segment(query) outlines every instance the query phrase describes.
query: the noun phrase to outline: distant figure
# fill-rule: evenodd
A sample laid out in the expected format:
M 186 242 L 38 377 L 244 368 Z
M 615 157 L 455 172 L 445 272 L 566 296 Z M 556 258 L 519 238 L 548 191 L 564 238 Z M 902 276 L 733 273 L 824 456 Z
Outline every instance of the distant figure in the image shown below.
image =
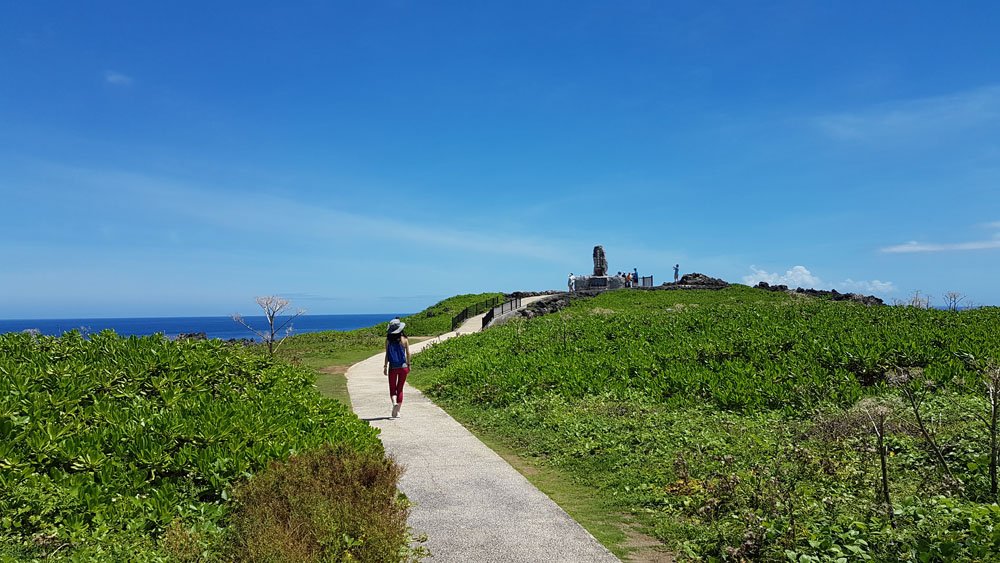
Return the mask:
M 674 269 L 673 267 L 674 275 L 674 282 L 676 283 L 679 279 L 679 264 L 675 264 Z
M 636 288 L 641 286 L 641 280 L 638 275 L 637 268 L 634 268 L 633 273 L 633 284 Z
M 407 338 L 404 332 L 405 324 L 397 317 L 390 321 L 387 330 L 383 373 L 388 376 L 389 390 L 392 406 L 392 418 L 398 418 L 403 398 L 403 388 L 407 376 L 410 370 L 411 356 Z
M 568 288 L 570 292 L 575 292 L 576 279 L 575 275 L 571 272 L 569 275 L 568 280 Z

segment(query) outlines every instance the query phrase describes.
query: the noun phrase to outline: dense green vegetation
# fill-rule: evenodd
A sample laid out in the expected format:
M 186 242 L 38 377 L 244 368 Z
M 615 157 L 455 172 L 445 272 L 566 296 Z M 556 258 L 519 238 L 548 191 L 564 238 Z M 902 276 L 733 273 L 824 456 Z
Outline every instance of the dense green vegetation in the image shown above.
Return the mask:
M 591 300 L 580 300 L 558 314 L 512 323 L 434 347 L 417 356 L 411 380 L 475 429 L 540 462 L 554 466 L 599 493 L 608 508 L 636 516 L 647 530 L 684 558 L 712 560 L 992 560 L 1000 557 L 1000 509 L 991 490 L 989 432 L 989 406 L 983 391 L 991 365 L 1000 360 L 1000 308 L 956 312 L 838 303 L 736 286 L 723 291 L 611 291 Z M 886 454 L 885 489 L 880 454 Z
M 376 469 L 385 461 L 375 430 L 355 417 L 342 403 L 322 398 L 315 392 L 311 373 L 253 350 L 216 341 L 169 341 L 158 336 L 122 338 L 108 331 L 86 337 L 74 332 L 58 338 L 23 334 L 0 334 L 0 559 L 143 560 L 224 560 L 235 538 L 247 543 L 247 534 L 234 538 L 226 532 L 234 488 L 275 462 L 331 444 Z M 343 522 L 325 514 L 325 527 L 338 537 L 361 545 L 363 538 L 348 535 Z M 271 465 L 264 474 L 283 474 L 282 464 Z
M 233 346 L 217 341 L 169 341 L 161 337 L 122 338 L 109 331 L 87 336 L 72 332 L 57 338 L 24 334 L 0 334 L 0 560 L 60 559 L 86 561 L 339 560 L 386 561 L 413 557 L 406 547 L 406 504 L 395 497 L 399 470 L 385 458 L 375 430 L 355 417 L 342 402 L 325 399 L 315 391 L 316 373 L 334 381 L 320 382 L 329 387 L 344 379 L 321 369 L 348 364 L 378 352 L 384 344 L 384 324 L 354 331 L 307 334 L 290 338 L 273 359 L 256 347 Z M 410 335 L 436 335 L 450 330 L 451 317 L 471 304 L 497 294 L 455 296 L 406 319 Z

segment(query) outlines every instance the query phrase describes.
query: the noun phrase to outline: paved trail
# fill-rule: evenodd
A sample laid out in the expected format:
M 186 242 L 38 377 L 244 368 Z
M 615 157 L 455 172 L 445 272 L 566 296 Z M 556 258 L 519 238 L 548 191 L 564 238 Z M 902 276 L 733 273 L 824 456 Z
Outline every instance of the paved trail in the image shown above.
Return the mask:
M 381 429 L 380 437 L 388 453 L 407 468 L 399 487 L 416 506 L 411 509 L 409 523 L 416 533 L 425 533 L 430 537 L 426 544 L 436 562 L 618 562 L 616 558 L 559 507 L 496 454 L 414 388 L 406 385 L 400 419 L 389 418 L 391 408 L 386 377 L 382 373 L 383 354 L 379 354 L 352 366 L 347 373 L 349 393 L 355 414 Z M 457 335 L 478 331 L 482 316 L 469 320 L 458 329 Z M 435 342 L 456 336 L 453 331 L 435 339 L 410 345 L 414 353 Z M 539 298 L 524 298 L 523 306 Z

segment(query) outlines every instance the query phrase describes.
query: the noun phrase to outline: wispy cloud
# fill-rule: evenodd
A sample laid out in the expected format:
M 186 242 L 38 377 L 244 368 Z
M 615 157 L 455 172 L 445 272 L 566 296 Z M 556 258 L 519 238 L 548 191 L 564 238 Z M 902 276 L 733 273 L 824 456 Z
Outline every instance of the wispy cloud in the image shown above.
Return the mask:
M 936 252 L 957 252 L 983 250 L 1000 249 L 1000 221 L 982 224 L 983 228 L 994 231 L 991 238 L 971 241 L 950 243 L 925 243 L 913 241 L 881 248 L 882 253 L 913 253 Z
M 943 133 L 950 133 L 983 126 L 1000 119 L 1000 85 L 993 85 L 947 95 L 899 101 L 856 111 L 822 116 L 815 120 L 816 125 L 827 135 L 836 139 L 848 141 L 883 141 L 895 139 L 906 140 L 936 138 Z
M 128 86 L 132 85 L 134 81 L 131 77 L 116 71 L 108 70 L 104 72 L 104 78 L 106 83 L 117 86 Z
M 888 294 L 897 291 L 894 282 L 875 280 L 862 280 L 858 281 L 848 278 L 836 284 L 826 282 L 805 267 L 797 264 L 783 273 L 771 272 L 751 266 L 752 273 L 743 277 L 743 281 L 748 285 L 754 285 L 762 281 L 772 285 L 786 285 L 790 287 L 798 287 L 818 289 L 830 288 L 845 292 L 856 292 L 880 294 Z
M 86 185 L 95 190 L 107 190 L 118 194 L 118 198 L 135 198 L 142 205 L 162 211 L 166 210 L 199 222 L 235 232 L 246 232 L 298 240 L 328 240 L 335 246 L 346 240 L 386 240 L 403 245 L 424 245 L 492 255 L 504 255 L 547 260 L 565 259 L 563 246 L 556 241 L 544 240 L 511 232 L 469 231 L 410 221 L 390 225 L 385 217 L 361 214 L 250 191 L 234 192 L 191 185 L 173 180 L 128 172 L 92 170 L 51 164 L 50 172 Z M 276 226 L 276 218 L 282 218 Z
M 959 243 L 946 243 L 942 244 L 934 243 L 920 243 L 915 241 L 911 241 L 906 243 L 882 248 L 881 251 L 887 253 L 904 253 L 937 252 L 964 251 L 977 250 L 1000 249 L 1000 239 L 995 238 L 991 240 L 976 241 Z

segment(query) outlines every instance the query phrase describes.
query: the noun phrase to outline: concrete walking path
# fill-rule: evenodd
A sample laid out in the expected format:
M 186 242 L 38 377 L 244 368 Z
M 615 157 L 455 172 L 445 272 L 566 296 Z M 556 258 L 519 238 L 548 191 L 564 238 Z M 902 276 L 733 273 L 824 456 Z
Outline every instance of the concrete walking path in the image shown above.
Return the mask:
M 348 389 L 355 414 L 381 429 L 380 437 L 387 452 L 406 468 L 399 487 L 415 505 L 411 510 L 409 524 L 416 534 L 426 533 L 433 562 L 618 562 L 617 558 L 506 462 L 417 390 L 406 384 L 400 418 L 391 419 L 387 380 L 382 372 L 383 353 L 351 366 L 347 373 Z M 482 323 L 479 315 L 460 326 L 457 334 L 478 331 Z M 411 345 L 411 354 L 427 346 L 457 335 L 453 332 L 437 338 Z M 523 306 L 539 298 L 526 298 L 521 301 Z

